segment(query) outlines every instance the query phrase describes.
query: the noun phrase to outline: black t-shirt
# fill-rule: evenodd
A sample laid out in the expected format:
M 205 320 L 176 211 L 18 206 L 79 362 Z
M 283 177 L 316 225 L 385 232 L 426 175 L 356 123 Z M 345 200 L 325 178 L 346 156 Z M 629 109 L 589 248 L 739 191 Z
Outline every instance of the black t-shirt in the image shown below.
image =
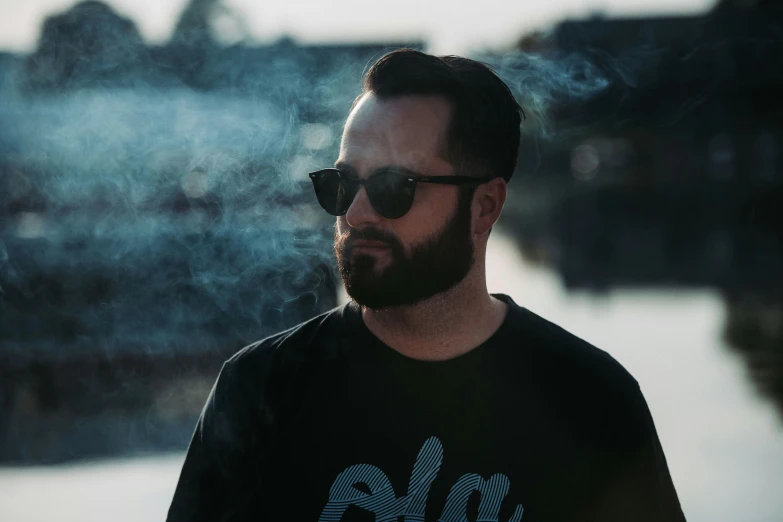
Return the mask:
M 635 379 L 611 356 L 515 303 L 506 294 L 492 294 L 510 305 L 501 327 L 482 345 L 449 361 L 412 360 L 382 343 L 367 328 L 354 301 L 243 349 L 225 363 L 197 425 L 169 512 L 169 521 L 432 521 L 575 522 L 684 521 L 683 515 L 647 405 Z

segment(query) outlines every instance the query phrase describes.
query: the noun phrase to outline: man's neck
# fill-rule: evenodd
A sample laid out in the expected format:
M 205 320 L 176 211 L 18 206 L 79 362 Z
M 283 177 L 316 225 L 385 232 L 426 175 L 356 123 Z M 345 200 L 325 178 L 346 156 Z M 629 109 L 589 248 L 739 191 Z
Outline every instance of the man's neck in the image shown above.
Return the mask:
M 362 307 L 362 317 L 367 328 L 385 344 L 406 356 L 414 359 L 438 361 L 450 359 L 466 353 L 482 344 L 499 328 L 506 316 L 508 305 L 487 293 L 485 284 L 471 286 L 467 280 L 451 289 L 414 305 L 377 310 Z

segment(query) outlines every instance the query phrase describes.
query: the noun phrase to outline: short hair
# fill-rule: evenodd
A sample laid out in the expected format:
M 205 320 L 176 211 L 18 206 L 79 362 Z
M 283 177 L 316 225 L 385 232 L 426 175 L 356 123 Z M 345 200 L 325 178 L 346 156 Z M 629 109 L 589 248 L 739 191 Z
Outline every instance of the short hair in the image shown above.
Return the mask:
M 487 64 L 467 58 L 455 56 L 434 56 L 412 49 L 404 48 L 385 54 L 364 75 L 362 92 L 354 102 L 352 109 L 365 94 L 373 94 L 382 99 L 411 95 L 437 95 L 446 98 L 451 104 L 451 117 L 445 138 L 443 156 L 457 167 L 458 174 L 486 178 L 503 177 L 506 182 L 510 180 L 515 170 L 520 140 L 520 125 L 524 113 L 508 87 Z

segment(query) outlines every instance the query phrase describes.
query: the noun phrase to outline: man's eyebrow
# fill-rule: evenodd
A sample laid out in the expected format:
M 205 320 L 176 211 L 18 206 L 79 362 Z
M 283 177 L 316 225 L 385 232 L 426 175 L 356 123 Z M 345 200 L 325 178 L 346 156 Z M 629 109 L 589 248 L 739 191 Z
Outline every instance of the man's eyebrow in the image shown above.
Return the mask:
M 372 174 L 383 171 L 392 171 L 415 177 L 422 177 L 425 175 L 415 170 L 399 165 L 386 165 L 381 167 L 380 167 L 373 170 Z M 341 170 L 354 175 L 358 175 L 355 169 L 351 165 L 344 161 L 337 161 L 334 166 L 334 168 Z

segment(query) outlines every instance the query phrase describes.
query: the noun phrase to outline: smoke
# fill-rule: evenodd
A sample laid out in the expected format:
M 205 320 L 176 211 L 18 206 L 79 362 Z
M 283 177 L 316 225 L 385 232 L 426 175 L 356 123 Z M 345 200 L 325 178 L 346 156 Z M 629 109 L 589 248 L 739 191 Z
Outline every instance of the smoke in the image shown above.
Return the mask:
M 381 47 L 300 47 L 288 41 L 261 47 L 220 45 L 208 40 L 145 47 L 134 28 L 102 4 L 87 2 L 46 21 L 38 50 L 27 57 L 0 54 L 0 441 L 0 461 L 42 462 L 153 449 L 183 449 L 221 361 L 249 343 L 279 332 L 336 306 L 336 271 L 332 257 L 333 219 L 318 206 L 307 172 L 330 165 L 336 157 L 340 129 L 368 58 L 381 52 Z
M 515 50 L 498 55 L 492 55 L 479 57 L 490 65 L 509 87 L 525 112 L 526 119 L 523 123 L 523 131 L 525 135 L 548 140 L 562 136 L 566 129 L 555 130 L 553 122 L 555 112 L 559 109 L 579 105 L 593 99 L 608 89 L 616 80 L 591 57 L 583 53 L 544 53 Z
M 300 122 L 296 111 L 253 97 L 199 92 L 181 89 L 98 89 L 31 96 L 4 96 L 0 102 L 2 168 L 0 208 L 0 338 L 5 357 L 26 359 L 41 356 L 60 358 L 92 354 L 97 346 L 109 352 L 127 349 L 165 352 L 174 349 L 205 350 L 227 342 L 249 342 L 334 304 L 328 222 L 310 196 L 302 170 L 310 162 L 314 168 L 335 139 L 327 125 L 314 142 L 312 128 Z
M 333 162 L 345 113 L 360 85 L 361 69 L 390 48 L 366 46 L 301 47 L 286 39 L 268 47 L 224 46 L 212 40 L 199 11 L 166 47 L 145 47 L 132 23 L 99 2 L 84 2 L 45 21 L 38 50 L 13 66 L 6 62 L 0 75 L 0 283 L 0 347 L 34 359 L 36 351 L 61 354 L 89 353 L 96 347 L 144 346 L 146 350 L 170 350 L 175 345 L 213 346 L 227 340 L 251 341 L 334 305 L 334 274 L 331 256 L 331 220 L 318 207 L 305 173 Z M 513 51 L 476 57 L 492 65 L 525 109 L 524 135 L 545 139 L 560 138 L 591 123 L 565 126 L 561 111 L 575 108 L 620 86 L 636 86 L 638 55 L 611 59 L 593 52 L 561 52 L 543 38 L 540 51 Z
M 82 63 L 79 75 L 67 77 L 67 84 L 79 87 L 33 91 L 7 90 L 0 103 L 3 192 L 0 228 L 0 345 L 34 359 L 37 350 L 62 357 L 91 353 L 99 345 L 105 350 L 139 349 L 167 352 L 177 347 L 197 350 L 232 340 L 248 342 L 334 305 L 330 221 L 316 204 L 305 173 L 333 162 L 341 125 L 365 61 L 349 55 L 320 70 L 318 53 L 297 52 L 285 41 L 276 49 L 277 59 L 258 65 L 236 49 L 232 60 L 226 59 L 225 49 L 214 49 L 190 81 L 218 87 L 206 92 L 168 79 L 159 86 L 136 81 L 102 89 Z M 529 117 L 524 131 L 549 138 L 554 134 L 549 116 L 554 107 L 592 98 L 610 85 L 609 77 L 582 55 L 551 57 L 514 51 L 487 59 L 516 95 Z

